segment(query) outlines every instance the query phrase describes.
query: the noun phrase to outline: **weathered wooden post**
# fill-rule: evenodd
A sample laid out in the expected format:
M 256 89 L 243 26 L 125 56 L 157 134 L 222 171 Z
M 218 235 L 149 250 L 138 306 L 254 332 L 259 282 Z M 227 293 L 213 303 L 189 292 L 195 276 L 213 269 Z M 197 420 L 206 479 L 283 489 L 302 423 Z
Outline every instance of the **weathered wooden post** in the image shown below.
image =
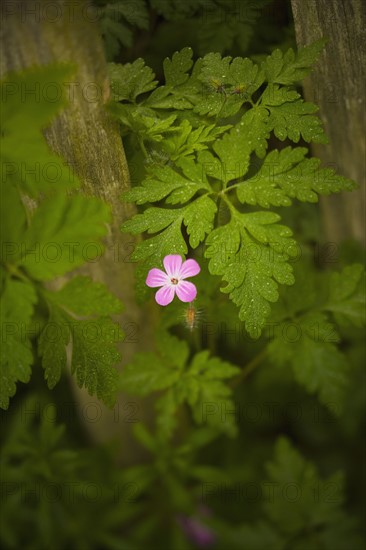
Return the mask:
M 302 46 L 322 37 L 328 38 L 325 50 L 315 68 L 303 85 L 306 100 L 315 102 L 320 108 L 320 114 L 331 142 L 327 145 L 313 145 L 313 153 L 322 160 L 323 164 L 336 168 L 339 173 L 356 181 L 360 187 L 355 192 L 325 197 L 321 202 L 326 240 L 338 243 L 347 238 L 355 238 L 365 244 L 366 240 L 364 220 L 366 204 L 365 182 L 366 156 L 365 133 L 365 99 L 366 95 L 365 82 L 366 52 L 366 4 L 364 0 L 291 0 L 298 46 Z

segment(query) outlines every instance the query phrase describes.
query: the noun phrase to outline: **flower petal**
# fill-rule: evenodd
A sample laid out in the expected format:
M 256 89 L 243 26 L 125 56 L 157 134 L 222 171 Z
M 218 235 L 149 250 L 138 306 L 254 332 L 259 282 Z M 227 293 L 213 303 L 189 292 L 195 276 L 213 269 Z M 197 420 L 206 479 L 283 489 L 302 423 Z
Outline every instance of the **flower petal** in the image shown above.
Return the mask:
M 153 288 L 153 287 L 157 287 L 162 286 L 168 283 L 170 280 L 166 273 L 159 269 L 155 268 L 154 268 L 149 271 L 149 272 L 146 279 L 146 285 Z
M 168 255 L 164 257 L 163 263 L 166 271 L 170 279 L 171 278 L 178 278 L 179 271 L 181 267 L 182 263 L 182 259 L 180 255 Z
M 179 274 L 179 278 L 186 279 L 184 278 L 191 277 L 197 275 L 200 271 L 201 270 L 199 264 L 193 259 L 189 259 L 184 262 L 183 263 L 180 269 Z
M 197 292 L 196 286 L 192 283 L 187 281 L 180 281 L 176 286 L 176 293 L 179 299 L 183 302 L 190 302 L 194 300 L 196 298 Z
M 173 299 L 175 294 L 175 288 L 177 288 L 172 285 L 164 285 L 163 287 L 158 290 L 155 296 L 155 299 L 158 304 L 162 306 L 165 306 L 172 302 Z

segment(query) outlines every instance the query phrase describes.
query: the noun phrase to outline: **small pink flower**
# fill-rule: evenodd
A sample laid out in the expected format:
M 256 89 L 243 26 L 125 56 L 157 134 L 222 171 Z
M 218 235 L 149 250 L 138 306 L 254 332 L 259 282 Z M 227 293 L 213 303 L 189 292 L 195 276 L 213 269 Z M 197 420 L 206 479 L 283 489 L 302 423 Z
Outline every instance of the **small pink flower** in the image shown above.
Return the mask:
M 202 521 L 201 522 L 202 517 L 198 515 L 193 516 L 179 515 L 177 519 L 180 526 L 183 532 L 190 541 L 194 544 L 200 548 L 207 548 L 211 547 L 215 544 L 216 540 L 216 536 L 213 530 L 207 525 Z M 205 516 L 209 516 L 211 514 L 205 514 Z
M 166 255 L 163 262 L 166 273 L 158 268 L 154 268 L 149 271 L 146 281 L 146 285 L 150 287 L 161 287 L 157 292 L 155 296 L 156 301 L 160 306 L 165 306 L 172 302 L 175 295 L 183 302 L 191 302 L 196 298 L 197 292 L 196 286 L 192 283 L 184 280 L 188 277 L 196 276 L 200 271 L 200 266 L 194 259 L 188 259 L 182 263 L 182 259 L 180 255 Z

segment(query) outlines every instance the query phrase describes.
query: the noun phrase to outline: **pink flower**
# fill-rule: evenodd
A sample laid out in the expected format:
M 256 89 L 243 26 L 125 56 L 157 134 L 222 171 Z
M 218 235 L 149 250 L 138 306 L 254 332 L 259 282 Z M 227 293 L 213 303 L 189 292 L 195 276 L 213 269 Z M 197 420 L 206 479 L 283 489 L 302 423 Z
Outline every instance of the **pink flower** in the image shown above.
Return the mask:
M 209 513 L 204 513 L 193 516 L 179 515 L 177 519 L 181 527 L 183 532 L 190 541 L 200 548 L 206 548 L 210 547 L 214 545 L 216 541 L 216 536 L 213 530 L 201 520 L 210 515 Z
M 160 269 L 154 268 L 149 271 L 146 281 L 146 285 L 150 287 L 161 287 L 157 292 L 155 296 L 156 301 L 160 306 L 165 306 L 172 302 L 176 293 L 178 297 L 182 302 L 191 302 L 196 298 L 197 292 L 196 286 L 192 283 L 184 280 L 188 277 L 196 276 L 200 271 L 200 266 L 194 259 L 188 259 L 182 263 L 182 259 L 180 255 L 166 255 L 163 262 L 166 273 Z

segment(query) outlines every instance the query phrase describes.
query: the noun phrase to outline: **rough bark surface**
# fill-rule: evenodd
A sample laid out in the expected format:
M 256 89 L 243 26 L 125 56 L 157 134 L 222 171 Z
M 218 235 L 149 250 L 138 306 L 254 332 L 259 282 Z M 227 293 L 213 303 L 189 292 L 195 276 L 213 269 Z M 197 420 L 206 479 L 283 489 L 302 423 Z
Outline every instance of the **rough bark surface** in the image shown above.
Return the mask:
M 95 23 L 96 15 L 89 3 L 59 0 L 47 9 L 41 1 L 8 2 L 3 11 L 3 21 L 1 37 L 1 73 L 23 69 L 33 65 L 44 65 L 56 61 L 75 63 L 76 70 L 67 89 L 69 104 L 53 122 L 45 133 L 47 141 L 52 149 L 63 156 L 80 178 L 83 193 L 99 197 L 111 205 L 113 217 L 106 243 L 106 253 L 96 262 L 86 264 L 79 272 L 89 275 L 95 280 L 103 282 L 124 302 L 125 311 L 118 319 L 127 334 L 125 341 L 121 345 L 122 365 L 129 361 L 134 353 L 148 338 L 146 334 L 146 313 L 137 308 L 134 297 L 134 267 L 129 258 L 134 246 L 133 238 L 120 232 L 120 224 L 134 212 L 133 207 L 120 201 L 121 192 L 129 188 L 129 173 L 117 124 L 108 115 L 104 107 L 109 95 L 109 85 L 103 45 Z M 98 402 L 98 421 L 92 422 L 85 418 L 87 427 L 93 438 L 98 440 L 108 438 L 113 434 L 129 431 L 126 418 L 131 414 L 122 395 L 113 414 Z M 78 389 L 75 384 L 75 393 L 80 404 L 97 403 L 97 399 Z M 130 444 L 129 440 L 124 451 L 126 457 Z
M 324 164 L 335 168 L 339 173 L 356 181 L 360 187 L 357 191 L 324 198 L 321 203 L 323 212 L 325 238 L 336 243 L 348 238 L 355 238 L 365 244 L 365 228 L 364 224 L 366 200 L 365 187 L 365 160 L 366 156 L 365 135 L 365 78 L 366 56 L 365 44 L 366 32 L 366 0 L 291 0 L 298 46 L 303 46 L 325 36 L 328 40 L 325 50 L 311 75 L 307 79 L 304 86 L 306 100 L 315 102 L 320 108 L 320 115 L 325 125 L 325 129 L 330 139 L 329 145 L 313 145 L 313 153 L 322 160 Z

